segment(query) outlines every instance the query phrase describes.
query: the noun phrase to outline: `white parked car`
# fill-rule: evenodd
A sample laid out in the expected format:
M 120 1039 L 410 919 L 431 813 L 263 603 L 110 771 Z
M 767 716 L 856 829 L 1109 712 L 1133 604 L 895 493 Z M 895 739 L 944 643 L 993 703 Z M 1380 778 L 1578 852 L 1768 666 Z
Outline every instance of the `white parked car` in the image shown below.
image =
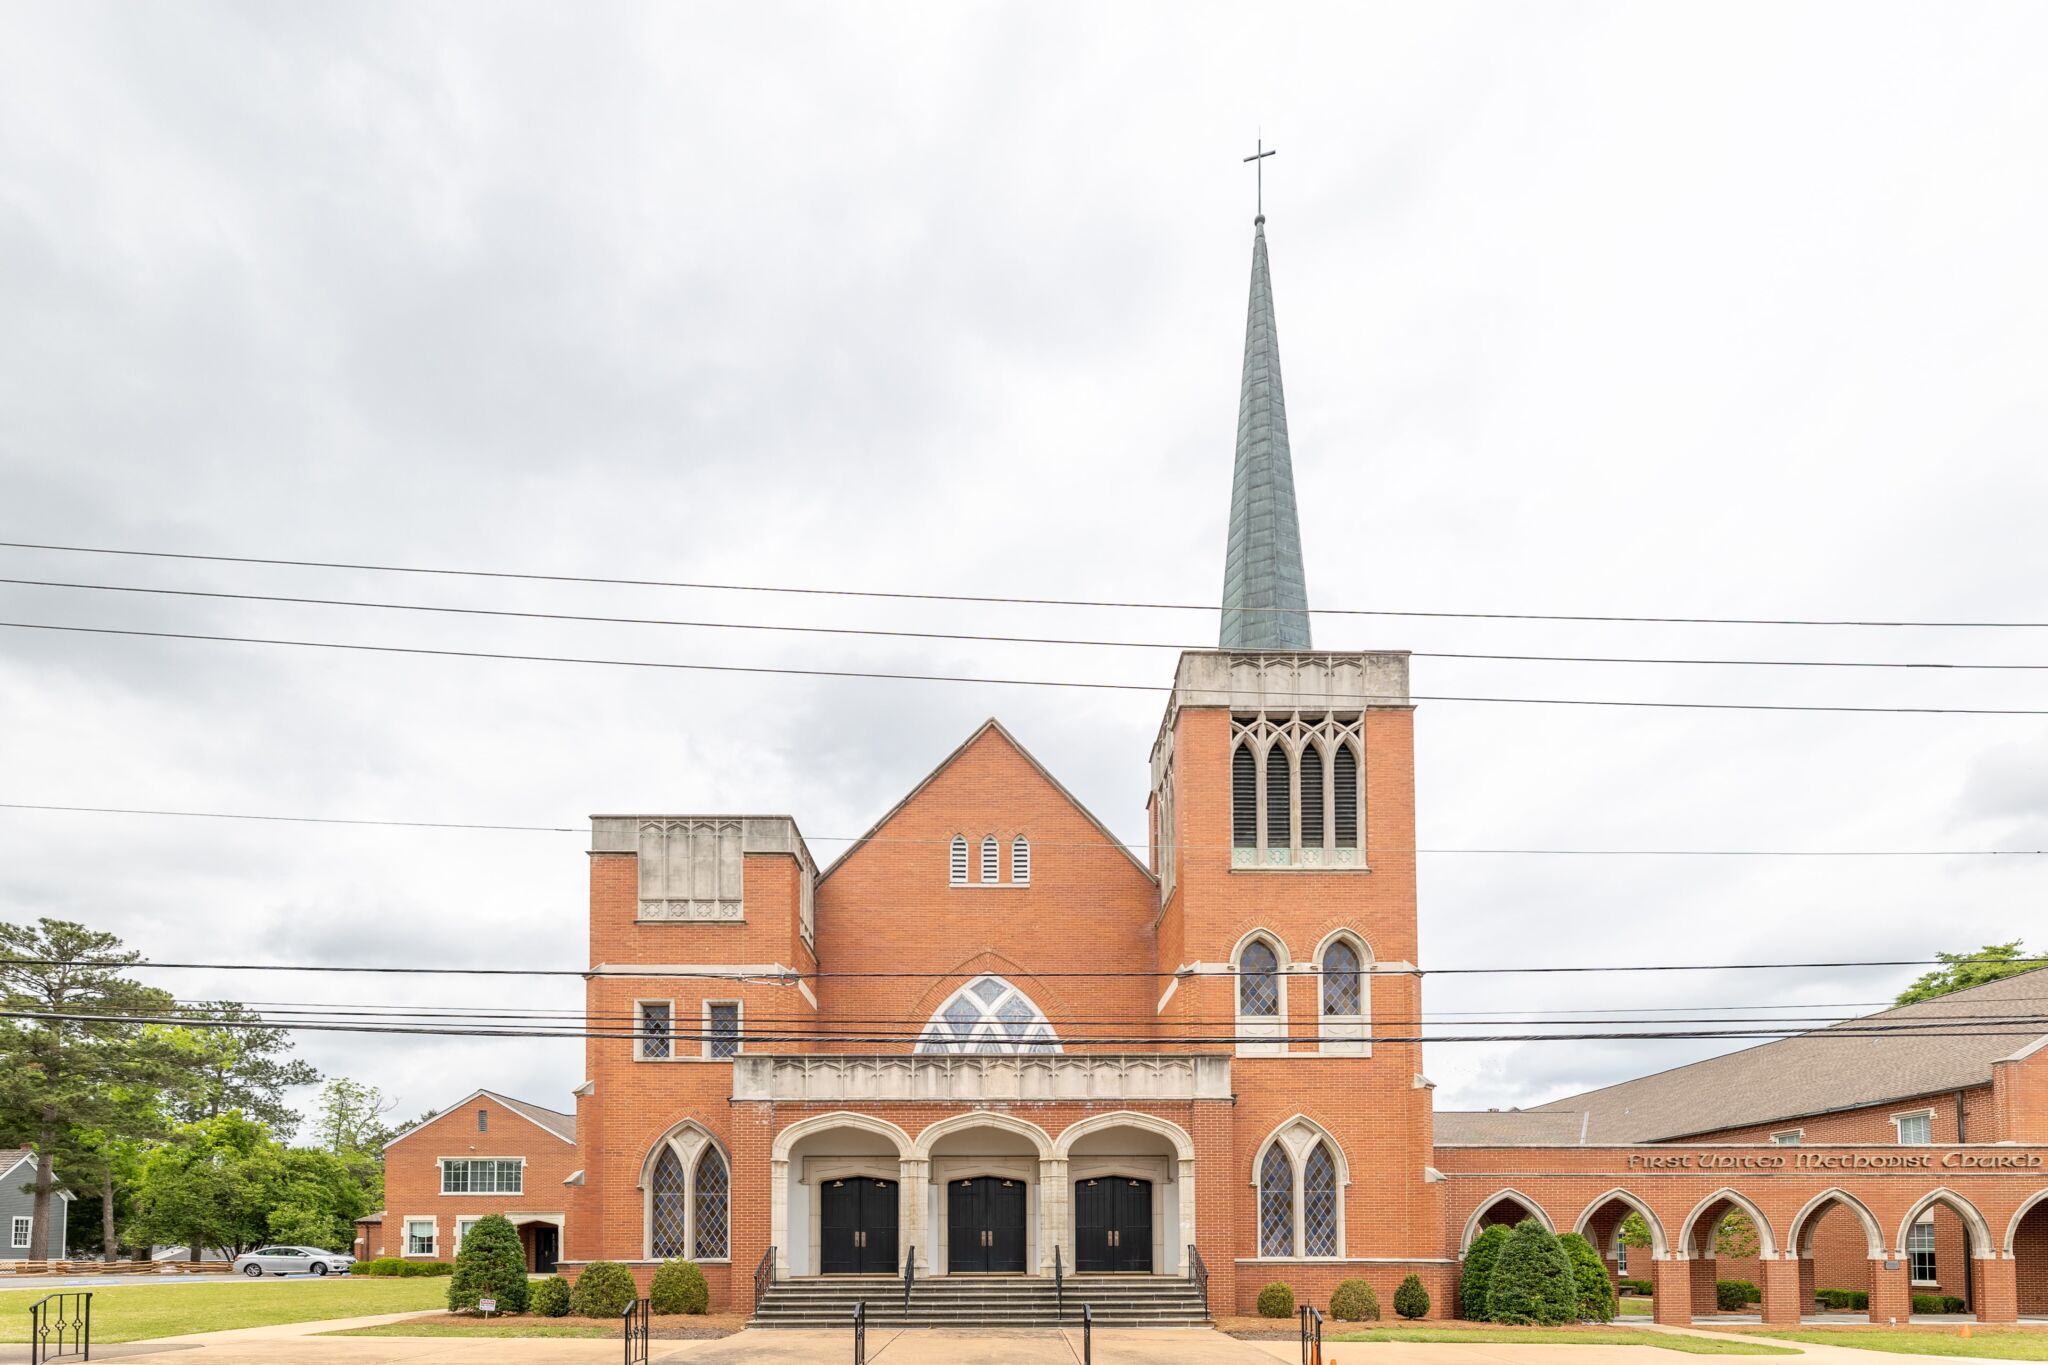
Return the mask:
M 267 1275 L 310 1274 L 317 1276 L 348 1273 L 355 1262 L 354 1256 L 305 1246 L 273 1245 L 249 1251 L 236 1258 L 233 1263 L 233 1271 L 252 1277 Z

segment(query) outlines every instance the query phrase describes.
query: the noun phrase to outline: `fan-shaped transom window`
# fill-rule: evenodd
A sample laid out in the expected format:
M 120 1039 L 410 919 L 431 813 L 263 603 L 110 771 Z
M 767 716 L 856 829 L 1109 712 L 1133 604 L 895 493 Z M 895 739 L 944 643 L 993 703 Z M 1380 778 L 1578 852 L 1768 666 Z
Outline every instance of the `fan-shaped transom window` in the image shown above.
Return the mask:
M 964 985 L 939 1007 L 921 1034 L 915 1049 L 919 1053 L 1045 1054 L 1061 1052 L 1055 1033 L 1041 1010 L 1030 998 L 1002 977 L 983 975 Z
M 1279 1000 L 1277 971 L 1278 960 L 1273 948 L 1262 939 L 1255 939 L 1242 950 L 1238 966 L 1239 1014 L 1249 1016 L 1272 1016 L 1278 1013 Z
M 1325 950 L 1321 967 L 1322 997 L 1322 1013 L 1326 1016 L 1355 1016 L 1362 1013 L 1362 991 L 1359 953 L 1348 941 L 1338 939 Z
M 954 884 L 965 884 L 968 879 L 968 846 L 964 835 L 955 835 L 951 841 L 950 852 L 950 881 Z

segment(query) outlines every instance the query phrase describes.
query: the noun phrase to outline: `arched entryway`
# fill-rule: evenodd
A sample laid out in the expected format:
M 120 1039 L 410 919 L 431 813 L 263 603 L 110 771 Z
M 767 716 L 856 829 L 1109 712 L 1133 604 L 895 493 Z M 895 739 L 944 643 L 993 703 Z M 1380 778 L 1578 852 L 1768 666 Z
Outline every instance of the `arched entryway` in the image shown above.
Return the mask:
M 1553 1222 L 1538 1202 L 1516 1190 L 1508 1189 L 1499 1192 L 1478 1206 L 1468 1218 L 1460 1241 L 1460 1255 L 1470 1248 L 1471 1243 L 1487 1228 L 1496 1225 L 1513 1226 L 1526 1218 L 1534 1217 L 1547 1228 L 1556 1231 Z
M 1945 1188 L 1929 1192 L 1910 1209 L 1898 1227 L 1894 1244 L 1908 1276 L 1910 1298 L 1940 1300 L 1943 1314 L 1975 1315 L 1978 1296 L 1978 1260 L 1997 1256 L 1997 1243 L 1977 1208 L 1963 1196 Z
M 2021 1318 L 2048 1319 L 2048 1190 L 2042 1190 L 2021 1207 L 2012 1220 L 2005 1239 L 2004 1251 L 2012 1258 L 2017 1282 L 2017 1312 Z
M 995 1112 L 974 1112 L 939 1121 L 920 1133 L 912 1155 L 914 1167 L 925 1171 L 923 1225 L 930 1230 L 931 1254 L 919 1258 L 933 1274 L 952 1275 L 1037 1273 L 1044 1250 L 1041 1164 L 1053 1156 L 1053 1145 L 1042 1129 L 1023 1119 Z
M 1165 1120 L 1130 1112 L 1095 1116 L 1062 1132 L 1047 1174 L 1048 1224 L 1063 1234 L 1063 1265 L 1078 1274 L 1180 1274 L 1186 1246 L 1194 1242 L 1194 1148 L 1185 1131 Z M 1067 1196 L 1063 1205 L 1054 1184 L 1062 1186 Z
M 1688 1264 L 1691 1316 L 1710 1318 L 1721 1312 L 1717 1291 L 1719 1280 L 1744 1281 L 1757 1286 L 1758 1302 L 1742 1306 L 1752 1312 L 1762 1309 L 1762 1296 L 1769 1292 L 1764 1264 L 1776 1258 L 1777 1250 L 1773 1230 L 1760 1209 L 1747 1197 L 1731 1189 L 1718 1190 L 1698 1203 L 1681 1228 L 1677 1246 Z M 1662 1320 L 1669 1321 L 1669 1307 L 1660 1303 Z
M 1825 1306 L 1819 1301 L 1820 1290 L 1837 1290 L 1868 1295 L 1872 1287 L 1871 1265 L 1882 1262 L 1886 1254 L 1883 1234 L 1874 1216 L 1862 1202 L 1841 1189 L 1829 1189 L 1814 1197 L 1800 1210 L 1786 1230 L 1787 1251 L 1798 1260 L 1798 1291 L 1802 1314 L 1816 1312 L 1869 1321 L 1868 1311 Z
M 1599 1251 L 1620 1300 L 1623 1281 L 1651 1282 L 1654 1278 L 1654 1262 L 1667 1256 L 1668 1247 L 1661 1221 L 1643 1198 L 1619 1187 L 1596 1198 L 1580 1215 L 1573 1228 Z M 1628 1233 L 1639 1227 L 1648 1242 L 1633 1246 Z
M 771 1147 L 771 1230 L 781 1276 L 900 1272 L 914 1222 L 905 1175 L 913 1145 L 900 1128 L 882 1119 L 848 1112 L 813 1116 L 782 1130 Z

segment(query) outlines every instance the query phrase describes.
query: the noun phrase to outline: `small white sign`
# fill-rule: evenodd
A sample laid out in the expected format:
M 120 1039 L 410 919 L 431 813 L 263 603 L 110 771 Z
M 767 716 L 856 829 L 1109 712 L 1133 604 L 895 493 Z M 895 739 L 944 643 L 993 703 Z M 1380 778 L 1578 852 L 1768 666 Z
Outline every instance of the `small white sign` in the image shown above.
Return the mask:
M 486 1297 L 479 1300 L 479 1310 L 487 1316 L 495 1312 L 498 1303 L 495 1298 Z

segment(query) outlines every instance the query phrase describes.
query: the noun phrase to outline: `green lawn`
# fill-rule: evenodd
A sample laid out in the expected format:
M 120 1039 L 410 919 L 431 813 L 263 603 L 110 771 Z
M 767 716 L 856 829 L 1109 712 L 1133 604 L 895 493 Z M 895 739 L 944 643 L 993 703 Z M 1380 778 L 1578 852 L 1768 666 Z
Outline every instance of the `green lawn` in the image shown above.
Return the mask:
M 1646 1296 L 1621 1296 L 1619 1300 L 1619 1312 L 1623 1313 L 1650 1316 L 1654 1314 L 1654 1299 Z
M 1413 1342 L 1430 1343 L 1591 1345 L 1643 1345 L 1682 1353 L 1725 1355 L 1786 1355 L 1798 1352 L 1735 1336 L 1717 1338 L 1658 1333 L 1632 1328 L 1599 1328 L 1392 1327 L 1330 1336 L 1326 1331 L 1325 1342 Z
M 198 1332 L 431 1309 L 445 1309 L 448 1281 L 444 1278 L 333 1278 L 270 1282 L 239 1282 L 222 1277 L 221 1282 L 107 1286 L 91 1288 L 94 1343 L 116 1343 Z M 53 1282 L 46 1288 L 0 1291 L 0 1343 L 28 1342 L 29 1305 L 61 1287 Z
M 1894 1328 L 1845 1326 L 1777 1329 L 1752 1329 L 1741 1334 L 1750 1338 L 1764 1337 L 1889 1353 L 1977 1359 L 2048 1361 L 2048 1328 L 1972 1326 L 1972 1338 L 1961 1338 L 1956 1327 L 1923 1326 Z

